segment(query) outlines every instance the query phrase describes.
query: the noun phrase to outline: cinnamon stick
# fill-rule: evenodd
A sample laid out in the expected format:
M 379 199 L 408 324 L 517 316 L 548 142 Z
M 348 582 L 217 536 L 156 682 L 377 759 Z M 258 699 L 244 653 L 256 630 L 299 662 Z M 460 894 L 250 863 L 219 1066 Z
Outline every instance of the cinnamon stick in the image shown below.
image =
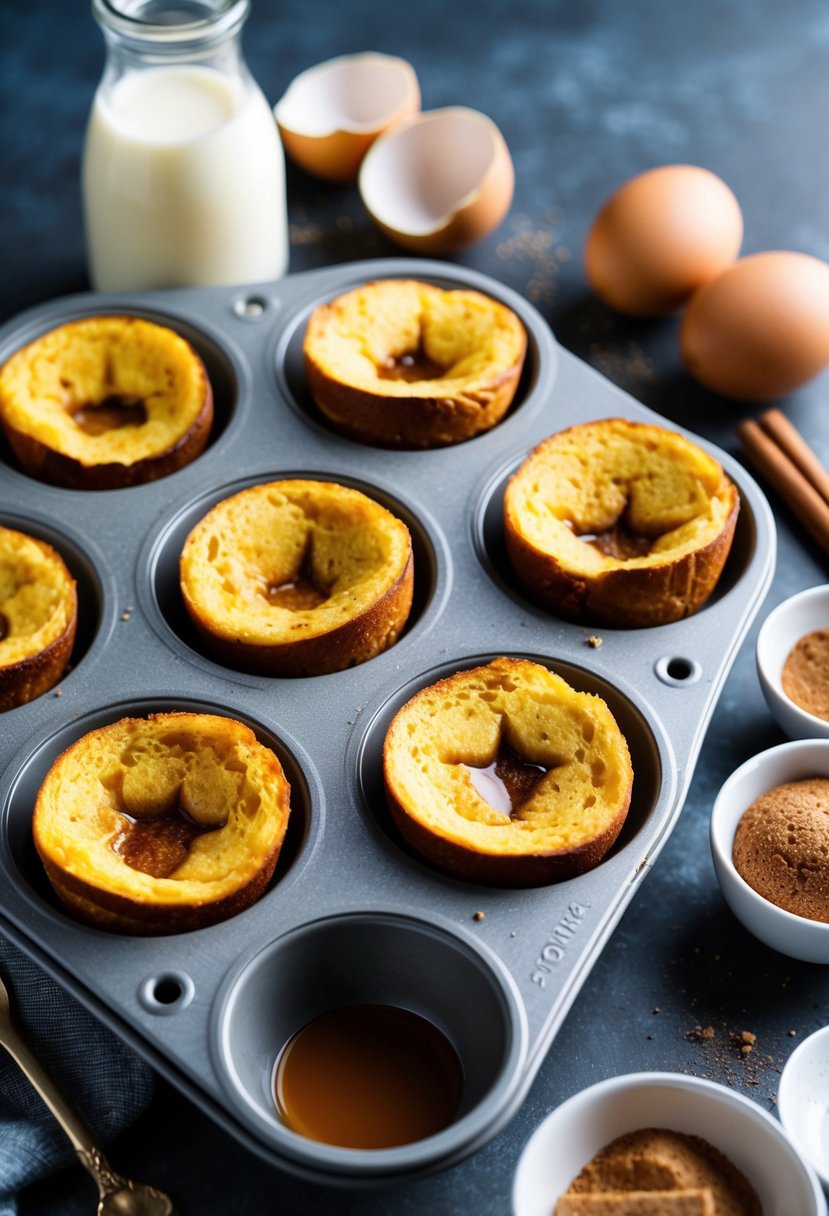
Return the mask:
M 825 553 L 829 556 L 829 478 L 817 458 L 796 430 L 779 412 L 772 410 L 761 416 L 762 426 L 750 420 L 743 422 L 737 430 L 751 462 L 776 491 Z M 817 484 L 825 488 L 826 498 L 818 488 Z
M 758 421 L 763 430 L 767 432 L 798 467 L 824 499 L 829 503 L 829 473 L 789 419 L 779 409 L 773 408 L 761 414 Z

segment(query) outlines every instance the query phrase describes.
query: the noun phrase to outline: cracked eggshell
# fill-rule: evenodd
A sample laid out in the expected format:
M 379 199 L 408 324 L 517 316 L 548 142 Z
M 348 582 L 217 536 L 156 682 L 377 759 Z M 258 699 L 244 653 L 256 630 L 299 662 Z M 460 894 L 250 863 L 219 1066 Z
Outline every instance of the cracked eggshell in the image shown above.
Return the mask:
M 418 114 L 392 128 L 377 140 L 363 162 L 359 176 L 359 188 L 364 206 L 375 223 L 393 242 L 425 254 L 445 254 L 459 250 L 485 237 L 501 223 L 511 206 L 514 187 L 514 169 L 507 145 L 497 126 L 485 115 L 466 107 L 452 107 Z
M 379 53 L 367 52 L 331 59 L 308 69 L 295 78 L 273 110 L 285 149 L 292 159 L 311 174 L 334 181 L 354 181 L 367 150 L 382 132 L 419 111 L 420 91 L 414 68 L 403 59 Z

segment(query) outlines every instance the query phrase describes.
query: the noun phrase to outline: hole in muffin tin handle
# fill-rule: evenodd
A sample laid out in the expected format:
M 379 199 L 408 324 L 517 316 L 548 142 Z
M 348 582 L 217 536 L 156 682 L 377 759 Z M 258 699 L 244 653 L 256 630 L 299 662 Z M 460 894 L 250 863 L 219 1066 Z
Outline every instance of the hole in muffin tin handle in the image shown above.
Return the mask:
M 657 676 L 664 684 L 673 687 L 685 687 L 696 683 L 702 675 L 702 667 L 698 661 L 682 656 L 662 656 L 656 661 L 654 669 Z
M 191 1002 L 195 993 L 195 987 L 191 978 L 183 973 L 167 972 L 146 978 L 139 988 L 138 998 L 141 1004 L 148 1012 L 161 1015 L 177 1013 Z
M 256 322 L 268 311 L 271 306 L 270 301 L 260 295 L 239 296 L 233 303 L 233 313 L 242 320 Z

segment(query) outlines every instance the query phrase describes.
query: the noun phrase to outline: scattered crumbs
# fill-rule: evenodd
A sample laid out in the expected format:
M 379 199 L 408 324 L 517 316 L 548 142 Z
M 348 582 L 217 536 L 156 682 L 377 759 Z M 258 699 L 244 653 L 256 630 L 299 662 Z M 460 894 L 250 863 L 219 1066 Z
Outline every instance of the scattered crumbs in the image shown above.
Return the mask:
M 131 616 L 130 612 L 126 611 L 121 614 L 121 621 L 129 621 Z
M 596 343 L 591 349 L 590 362 L 599 371 L 619 386 L 629 390 L 641 392 L 656 380 L 657 374 L 653 364 L 647 359 L 642 350 L 633 344 L 629 344 L 627 352 L 609 350 Z
M 603 645 L 603 638 L 597 635 L 593 634 L 586 637 L 585 641 L 588 647 L 593 649 L 597 649 Z
M 699 1024 L 683 1034 L 686 1041 L 698 1043 L 703 1058 L 690 1070 L 695 1075 L 700 1075 L 735 1088 L 743 1087 L 751 1089 L 769 1084 L 769 1074 L 773 1072 L 779 1075 L 782 1070 L 782 1060 L 761 1051 L 754 1033 L 747 1030 L 733 1031 L 724 1021 L 718 1031 L 713 1026 L 703 1027 Z
M 661 1012 L 661 1008 L 659 1007 L 655 1007 L 651 1010 L 653 1014 L 660 1014 Z
M 525 293 L 530 300 L 536 303 L 551 302 L 556 295 L 556 279 L 560 272 L 560 266 L 570 260 L 572 253 L 568 247 L 556 239 L 554 229 L 561 224 L 560 213 L 549 212 L 556 217 L 550 220 L 547 227 L 535 228 L 527 216 L 517 216 L 513 223 L 516 231 L 496 246 L 496 256 L 503 261 L 525 264 L 529 267 L 530 276 L 526 284 Z
M 769 1101 L 771 1105 L 776 1105 L 777 1101 L 777 1096 L 776 1092 L 769 1095 Z
M 59 688 L 54 690 L 53 695 L 55 697 L 61 697 L 62 695 L 62 690 Z M 797 1032 L 789 1032 L 793 1034 Z
M 735 1036 L 735 1041 L 742 1056 L 748 1056 L 753 1052 L 756 1041 L 756 1035 L 749 1031 L 744 1030 Z
M 646 1040 L 652 1041 L 654 1037 L 651 1033 L 646 1035 Z
M 317 225 L 313 224 L 300 225 L 292 223 L 289 227 L 289 239 L 291 244 L 300 246 L 318 244 L 322 237 L 322 231 Z
M 485 913 L 481 910 L 474 912 L 473 919 L 478 922 L 485 920 Z
M 796 1029 L 792 1029 L 788 1031 L 788 1036 L 793 1038 L 797 1036 L 797 1032 L 798 1033 Z
M 126 611 L 130 613 L 132 613 L 135 609 L 134 605 L 128 604 L 126 607 Z
M 516 933 L 517 932 L 513 931 L 510 934 L 511 939 L 516 937 Z

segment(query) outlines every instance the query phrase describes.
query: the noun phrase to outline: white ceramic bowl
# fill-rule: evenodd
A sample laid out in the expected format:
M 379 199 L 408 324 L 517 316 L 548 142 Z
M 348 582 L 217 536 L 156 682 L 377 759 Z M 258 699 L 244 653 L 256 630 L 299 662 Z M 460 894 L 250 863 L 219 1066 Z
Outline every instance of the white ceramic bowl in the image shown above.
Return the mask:
M 513 1216 L 551 1216 L 557 1200 L 580 1170 L 601 1148 L 620 1135 L 646 1127 L 666 1128 L 703 1137 L 727 1156 L 755 1187 L 766 1216 L 826 1216 L 826 1203 L 816 1175 L 792 1145 L 778 1122 L 752 1101 L 719 1084 L 696 1077 L 669 1073 L 638 1073 L 608 1079 L 578 1093 L 552 1112 L 538 1127 L 521 1153 L 513 1188 Z
M 756 664 L 761 687 L 770 711 L 781 730 L 791 739 L 814 738 L 829 738 L 829 722 L 805 711 L 790 700 L 783 690 L 781 682 L 782 669 L 791 650 L 802 637 L 816 630 L 829 627 L 829 583 L 806 590 L 783 601 L 767 617 L 758 635 L 756 647 Z
M 816 1032 L 803 1041 L 790 1056 L 784 1068 L 778 1088 L 778 1110 L 784 1127 L 795 1146 L 814 1168 L 824 1186 L 829 1188 L 829 1025 Z
M 829 963 L 829 924 L 798 916 L 771 903 L 753 889 L 738 873 L 732 859 L 733 843 L 737 825 L 743 814 L 757 798 L 783 783 L 811 777 L 829 777 L 829 739 L 808 739 L 788 742 L 764 751 L 744 763 L 724 783 L 713 805 L 710 824 L 710 842 L 715 871 L 724 897 L 733 912 L 751 933 L 767 945 L 790 957 L 813 963 Z

